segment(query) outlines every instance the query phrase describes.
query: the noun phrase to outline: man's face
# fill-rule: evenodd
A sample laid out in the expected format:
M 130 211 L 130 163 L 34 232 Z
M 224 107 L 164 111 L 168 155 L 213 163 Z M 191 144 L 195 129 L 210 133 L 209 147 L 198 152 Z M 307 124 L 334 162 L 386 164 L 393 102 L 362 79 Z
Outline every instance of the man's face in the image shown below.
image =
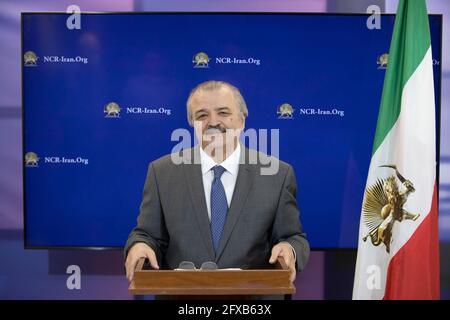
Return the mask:
M 224 87 L 214 90 L 201 90 L 195 93 L 191 101 L 191 114 L 195 129 L 197 139 L 202 142 L 203 149 L 209 145 L 214 148 L 221 147 L 228 145 L 233 142 L 235 137 L 238 137 L 244 125 L 243 117 L 240 112 L 231 89 Z

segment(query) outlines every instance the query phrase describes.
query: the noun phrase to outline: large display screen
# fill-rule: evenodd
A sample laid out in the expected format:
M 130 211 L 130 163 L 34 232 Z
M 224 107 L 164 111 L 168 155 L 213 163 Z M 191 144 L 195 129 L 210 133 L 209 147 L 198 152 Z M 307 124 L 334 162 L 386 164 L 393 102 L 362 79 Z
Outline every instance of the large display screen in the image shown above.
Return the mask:
M 150 13 L 102 13 L 80 14 L 80 29 L 67 28 L 69 15 L 61 13 L 23 13 L 22 18 L 24 182 L 25 220 L 25 246 L 29 248 L 60 247 L 122 247 L 136 222 L 148 165 L 151 161 L 171 152 L 180 142 L 176 138 L 180 132 L 194 134 L 187 120 L 186 101 L 191 90 L 201 82 L 209 80 L 227 81 L 239 88 L 247 103 L 249 115 L 245 126 L 249 137 L 254 132 L 258 138 L 257 149 L 276 156 L 294 167 L 298 185 L 297 197 L 303 226 L 313 249 L 352 248 L 357 246 L 361 207 L 370 159 L 395 15 L 381 15 L 381 29 L 368 29 L 367 24 L 368 15 L 360 14 Z M 437 117 L 439 121 L 442 16 L 430 15 Z M 264 138 L 269 142 L 265 149 Z

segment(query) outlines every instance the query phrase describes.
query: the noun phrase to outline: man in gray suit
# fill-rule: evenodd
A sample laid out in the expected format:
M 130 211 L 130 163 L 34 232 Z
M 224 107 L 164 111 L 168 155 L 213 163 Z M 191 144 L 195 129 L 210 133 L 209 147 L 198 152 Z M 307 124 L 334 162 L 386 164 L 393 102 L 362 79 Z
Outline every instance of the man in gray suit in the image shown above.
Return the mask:
M 206 81 L 192 90 L 187 103 L 188 122 L 195 127 L 196 136 L 200 142 L 196 147 L 157 159 L 149 164 L 137 225 L 130 234 L 125 249 L 127 278 L 131 281 L 137 261 L 142 257 L 147 258 L 154 269 L 176 269 L 182 261 L 192 261 L 198 269 L 204 262 L 213 261 L 221 268 L 263 269 L 271 267 L 279 255 L 284 258 L 291 271 L 291 281 L 295 279 L 296 272 L 304 269 L 309 256 L 309 244 L 302 230 L 296 198 L 296 181 L 293 169 L 290 165 L 274 158 L 244 147 L 239 141 L 248 113 L 244 99 L 237 88 L 228 83 L 220 81 Z M 263 174 L 264 164 L 277 163 L 276 172 Z

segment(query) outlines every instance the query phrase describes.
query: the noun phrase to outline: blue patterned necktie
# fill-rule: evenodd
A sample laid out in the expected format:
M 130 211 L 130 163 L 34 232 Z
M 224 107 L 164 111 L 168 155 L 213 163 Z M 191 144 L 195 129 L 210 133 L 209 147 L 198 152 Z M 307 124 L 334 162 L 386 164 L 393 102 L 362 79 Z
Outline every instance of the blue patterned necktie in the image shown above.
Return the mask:
M 226 169 L 221 166 L 216 166 L 212 168 L 214 173 L 214 177 L 211 188 L 211 229 L 214 248 L 216 253 L 218 252 L 221 235 L 224 227 L 227 214 L 228 210 L 228 205 L 225 190 L 220 178 Z

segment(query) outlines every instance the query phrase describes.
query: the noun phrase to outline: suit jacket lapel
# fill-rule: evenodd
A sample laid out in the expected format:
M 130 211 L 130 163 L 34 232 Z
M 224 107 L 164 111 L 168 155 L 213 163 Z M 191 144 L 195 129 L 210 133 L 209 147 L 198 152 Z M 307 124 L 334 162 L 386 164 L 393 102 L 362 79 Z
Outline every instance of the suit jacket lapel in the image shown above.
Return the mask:
M 233 193 L 233 195 L 226 221 L 219 245 L 219 249 L 215 259 L 218 261 L 228 241 L 235 226 L 241 215 L 244 205 L 252 186 L 256 168 L 256 165 L 250 165 L 248 159 L 249 149 L 245 148 L 241 143 L 241 154 L 238 175 L 235 187 Z
M 199 152 L 198 146 L 183 152 L 183 157 L 186 155 L 187 164 L 183 164 L 189 191 L 193 205 L 197 222 L 199 226 L 200 231 L 203 238 L 211 260 L 214 260 L 215 254 L 212 242 L 212 238 L 209 219 L 207 210 L 205 197 L 200 163 L 195 163 L 191 156 L 198 157 L 194 159 L 200 159 L 198 152 Z

